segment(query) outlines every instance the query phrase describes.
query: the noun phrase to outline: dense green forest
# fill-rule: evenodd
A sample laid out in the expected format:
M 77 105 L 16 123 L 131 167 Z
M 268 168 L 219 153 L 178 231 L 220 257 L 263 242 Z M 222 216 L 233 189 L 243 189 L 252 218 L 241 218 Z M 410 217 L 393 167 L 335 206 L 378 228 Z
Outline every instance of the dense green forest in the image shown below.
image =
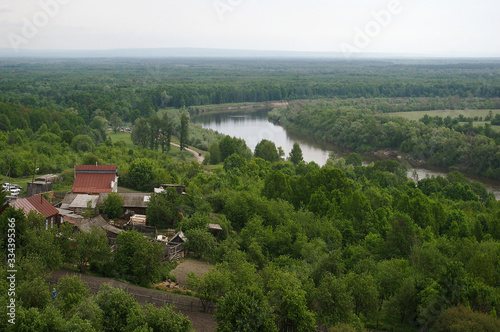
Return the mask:
M 0 64 L 1 77 L 0 96 L 6 101 L 37 109 L 47 107 L 62 110 L 70 108 L 75 109 L 88 124 L 92 120 L 94 110 L 101 109 L 107 117 L 116 112 L 127 122 L 134 122 L 138 116 L 149 116 L 152 111 L 167 107 L 184 107 L 211 104 L 319 98 L 429 98 L 410 103 L 414 109 L 436 109 L 461 107 L 476 108 L 500 108 L 500 62 L 478 62 L 450 64 L 443 61 L 415 64 L 399 61 L 280 60 L 190 59 L 112 59 L 54 60 L 35 60 L 29 63 L 21 60 L 2 60 Z
M 204 304 L 216 303 L 217 331 L 312 331 L 319 327 L 344 330 L 383 329 L 450 331 L 455 325 L 479 332 L 500 330 L 500 204 L 479 182 L 471 182 L 458 172 L 415 182 L 407 177 L 405 165 L 389 159 L 362 166 L 360 155 L 330 159 L 324 167 L 302 161 L 300 145 L 287 157 L 271 141 L 262 140 L 252 152 L 241 139 L 224 136 L 189 123 L 189 116 L 203 111 L 205 104 L 302 99 L 331 99 L 327 101 L 296 101 L 269 114 L 288 128 L 363 151 L 386 148 L 395 149 L 411 158 L 500 178 L 499 137 L 488 126 L 472 127 L 468 119 L 425 118 L 421 121 L 410 121 L 383 113 L 414 110 L 470 108 L 500 108 L 500 64 L 475 61 L 464 64 L 375 61 L 221 60 L 124 60 L 99 59 L 93 60 L 1 60 L 0 65 L 0 170 L 14 177 L 31 176 L 35 165 L 41 173 L 60 173 L 64 185 L 71 187 L 74 161 L 80 164 L 118 164 L 120 186 L 145 192 L 162 183 L 186 184 L 186 196 L 171 191 L 153 195 L 147 209 L 148 224 L 163 229 L 170 227 L 183 230 L 188 240 L 186 247 L 194 258 L 214 263 L 216 267 L 203 277 L 191 276 L 187 282 Z M 170 331 L 189 331 L 190 323 L 169 307 L 143 309 L 125 292 L 104 287 L 93 296 L 78 277 L 60 280 L 58 300 L 51 301 L 51 286 L 44 280 L 48 272 L 69 267 L 147 287 L 168 277 L 172 266 L 161 262 L 161 248 L 135 232 L 119 233 L 117 250 L 112 254 L 104 233 L 74 234 L 69 227 L 44 231 L 41 218 L 8 208 L 0 216 L 2 256 L 7 263 L 9 218 L 16 218 L 17 320 L 20 330 L 159 331 L 158 322 L 171 323 Z M 208 166 L 198 164 L 189 153 L 166 145 L 177 139 L 209 152 Z M 125 126 L 132 128 L 131 143 L 111 139 L 112 131 Z M 6 269 L 1 269 L 0 302 L 7 303 L 9 286 Z M 7 306 L 2 304 L 1 330 L 14 329 L 7 321 Z M 207 229 L 207 223 L 219 223 L 223 231 L 216 236 Z

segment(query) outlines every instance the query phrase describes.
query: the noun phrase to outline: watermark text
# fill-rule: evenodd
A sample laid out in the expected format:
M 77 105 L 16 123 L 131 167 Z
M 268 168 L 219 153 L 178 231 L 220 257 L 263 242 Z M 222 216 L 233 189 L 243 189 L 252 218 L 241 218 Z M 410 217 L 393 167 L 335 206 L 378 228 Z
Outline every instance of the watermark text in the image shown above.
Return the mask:
M 7 280 L 9 285 L 8 292 L 8 300 L 7 310 L 8 322 L 11 324 L 15 324 L 16 312 L 16 301 L 15 297 L 16 293 L 16 234 L 15 224 L 16 222 L 15 218 L 9 218 L 8 221 L 7 249 Z
M 34 13 L 31 19 L 24 17 L 22 19 L 22 26 L 19 33 L 11 32 L 7 36 L 10 42 L 12 48 L 17 54 L 20 46 L 28 44 L 30 40 L 34 38 L 38 35 L 39 31 L 48 25 L 51 18 L 53 18 L 59 13 L 61 6 L 67 4 L 70 0 L 40 0 L 38 3 L 41 9 Z
M 386 8 L 378 11 L 373 11 L 371 15 L 373 19 L 366 23 L 363 28 L 357 27 L 355 29 L 355 35 L 351 44 L 344 42 L 340 44 L 340 48 L 346 58 L 350 58 L 355 53 L 360 52 L 370 46 L 374 38 L 378 37 L 382 31 L 392 23 L 394 17 L 402 13 L 404 9 L 404 7 L 399 0 L 391 0 L 388 4 Z
M 243 3 L 244 0 L 215 0 L 213 4 L 214 8 L 218 15 L 221 20 L 224 20 L 225 18 L 226 13 L 231 12 L 232 12 Z

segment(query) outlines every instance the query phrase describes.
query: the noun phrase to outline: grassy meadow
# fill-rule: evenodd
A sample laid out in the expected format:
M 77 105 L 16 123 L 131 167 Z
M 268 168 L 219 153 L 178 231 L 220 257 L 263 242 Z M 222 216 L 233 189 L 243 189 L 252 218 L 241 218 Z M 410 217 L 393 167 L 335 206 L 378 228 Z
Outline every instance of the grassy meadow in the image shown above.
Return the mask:
M 428 115 L 429 117 L 433 117 L 438 116 L 444 118 L 448 116 L 452 118 L 457 118 L 461 113 L 465 117 L 482 117 L 483 119 L 488 116 L 490 111 L 491 111 L 494 117 L 496 114 L 500 114 L 500 110 L 490 110 L 483 109 L 481 110 L 445 110 L 423 111 L 400 112 L 392 113 L 387 114 L 395 116 L 400 116 L 406 118 L 410 120 L 418 120 L 424 117 L 424 115 Z
M 407 119 L 417 121 L 421 119 L 426 115 L 430 117 L 434 117 L 438 116 L 444 118 L 448 116 L 452 118 L 458 118 L 461 113 L 465 117 L 478 117 L 483 119 L 488 116 L 491 111 L 493 116 L 500 114 L 500 110 L 491 110 L 482 109 L 480 110 L 445 110 L 423 111 L 400 112 L 392 113 L 387 113 L 390 115 L 403 117 Z M 488 121 L 474 121 L 474 126 L 483 126 L 487 123 L 491 123 Z M 500 126 L 495 125 L 491 128 L 500 133 Z

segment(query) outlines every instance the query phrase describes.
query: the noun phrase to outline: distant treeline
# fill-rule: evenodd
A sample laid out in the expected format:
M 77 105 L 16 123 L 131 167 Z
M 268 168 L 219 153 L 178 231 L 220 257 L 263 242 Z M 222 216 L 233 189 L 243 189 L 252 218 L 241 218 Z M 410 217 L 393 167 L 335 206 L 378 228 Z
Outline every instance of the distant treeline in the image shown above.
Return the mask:
M 36 61 L 30 64 L 14 61 L 3 61 L 0 65 L 1 81 L 0 96 L 6 101 L 37 109 L 45 107 L 58 110 L 73 109 L 88 123 L 92 120 L 94 111 L 101 109 L 108 119 L 115 112 L 126 122 L 133 122 L 140 117 L 149 117 L 153 112 L 163 108 L 227 103 L 326 98 L 365 98 L 374 100 L 353 100 L 346 103 L 361 103 L 373 110 L 388 112 L 415 110 L 475 108 L 488 109 L 500 108 L 500 63 L 481 63 L 457 65 L 448 65 L 440 63 L 423 65 L 399 64 L 382 61 L 345 61 L 249 60 L 140 60 L 63 60 L 50 62 Z

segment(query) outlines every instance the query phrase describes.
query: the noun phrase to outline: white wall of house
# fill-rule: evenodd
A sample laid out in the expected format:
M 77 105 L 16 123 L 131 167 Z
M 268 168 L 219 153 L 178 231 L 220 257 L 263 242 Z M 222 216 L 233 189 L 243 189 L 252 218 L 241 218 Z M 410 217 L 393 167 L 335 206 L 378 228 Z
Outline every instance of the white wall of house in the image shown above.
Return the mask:
M 118 191 L 118 176 L 116 176 L 114 181 L 111 182 L 111 184 L 112 192 L 117 193 Z

